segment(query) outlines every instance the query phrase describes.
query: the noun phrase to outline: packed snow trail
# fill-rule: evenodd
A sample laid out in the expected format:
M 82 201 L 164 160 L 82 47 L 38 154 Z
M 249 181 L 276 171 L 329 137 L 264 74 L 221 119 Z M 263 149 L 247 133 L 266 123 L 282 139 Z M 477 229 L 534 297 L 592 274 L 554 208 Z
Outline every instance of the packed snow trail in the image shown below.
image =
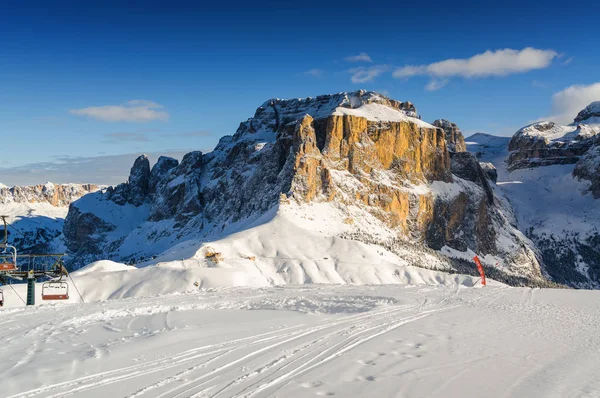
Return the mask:
M 504 396 L 585 397 L 600 396 L 600 375 L 594 365 L 600 362 L 600 291 L 538 290 L 497 287 L 480 288 L 416 286 L 334 286 L 314 285 L 264 288 L 229 288 L 190 293 L 79 304 L 58 304 L 0 310 L 0 324 L 4 343 L 0 347 L 0 397 L 212 397 L 399 396 Z

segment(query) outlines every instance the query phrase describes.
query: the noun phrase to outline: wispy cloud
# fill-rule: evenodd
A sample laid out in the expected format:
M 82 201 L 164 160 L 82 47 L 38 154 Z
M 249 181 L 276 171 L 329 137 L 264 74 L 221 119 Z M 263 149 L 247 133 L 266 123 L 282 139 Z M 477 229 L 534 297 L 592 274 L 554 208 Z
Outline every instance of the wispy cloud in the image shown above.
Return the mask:
M 565 124 L 572 123 L 578 112 L 594 101 L 600 101 L 600 81 L 589 85 L 573 85 L 552 95 L 552 116 L 541 118 L 538 120 L 550 120 L 558 123 Z
M 363 52 L 362 52 L 357 55 L 345 57 L 344 60 L 348 62 L 366 62 L 371 63 L 373 62 L 371 58 L 367 53 Z
M 311 76 L 319 78 L 323 77 L 325 73 L 322 69 L 317 68 L 313 68 L 303 73 L 305 75 Z
M 432 79 L 424 88 L 428 91 L 435 91 L 440 89 L 447 85 L 449 81 L 448 79 Z
M 408 65 L 395 69 L 392 75 L 396 78 L 408 78 L 419 75 L 430 76 L 435 79 L 455 77 L 478 78 L 493 76 L 503 76 L 525 72 L 533 70 L 547 68 L 559 54 L 553 50 L 543 50 L 529 47 L 521 50 L 505 49 L 484 52 L 465 59 L 448 59 L 425 65 Z M 437 87 L 439 83 L 430 82 L 427 87 Z
M 386 65 L 374 65 L 376 66 L 364 67 L 359 67 L 348 70 L 349 73 L 351 73 L 351 81 L 354 83 L 363 83 L 368 82 L 374 80 L 378 76 L 389 70 L 389 67 Z
M 107 122 L 148 122 L 157 120 L 162 121 L 168 121 L 170 117 L 168 112 L 161 110 L 165 107 L 157 103 L 146 100 L 133 100 L 121 105 L 115 105 L 95 106 L 79 109 L 73 109 L 68 112 L 75 115 L 88 117 Z

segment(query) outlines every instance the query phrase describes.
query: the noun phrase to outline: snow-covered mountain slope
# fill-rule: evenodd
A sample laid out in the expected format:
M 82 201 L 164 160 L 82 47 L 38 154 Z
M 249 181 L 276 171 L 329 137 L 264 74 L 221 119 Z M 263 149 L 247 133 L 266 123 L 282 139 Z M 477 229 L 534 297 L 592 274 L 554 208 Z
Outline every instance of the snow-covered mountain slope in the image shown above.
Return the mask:
M 598 370 L 600 308 L 599 291 L 489 287 L 480 289 L 422 286 L 341 286 L 305 285 L 287 287 L 210 289 L 181 294 L 165 295 L 73 305 L 58 304 L 0 310 L 0 327 L 2 331 L 0 395 L 7 398 L 73 397 L 78 398 L 123 397 L 297 397 L 320 396 L 347 397 L 479 397 L 484 396 L 539 397 L 595 397 L 600 389 Z
M 44 185 L 26 186 L 0 187 L 0 215 L 6 215 L 11 226 L 9 230 L 9 241 L 20 248 L 20 252 L 56 250 L 64 250 L 60 237 L 63 228 L 64 220 L 68 212 L 68 208 L 71 202 L 99 189 L 97 185 L 81 184 L 59 184 L 48 183 Z
M 600 201 L 590 192 L 590 182 L 584 178 L 579 180 L 573 170 L 594 170 L 595 147 L 591 147 L 581 158 L 577 157 L 577 164 L 563 164 L 559 161 L 552 163 L 536 163 L 527 168 L 510 169 L 509 165 L 511 153 L 508 146 L 509 137 L 495 137 L 483 134 L 477 134 L 467 138 L 467 149 L 477 154 L 481 161 L 494 163 L 498 172 L 498 180 L 495 193 L 509 201 L 513 209 L 519 229 L 533 241 L 539 256 L 542 260 L 544 269 L 554 281 L 575 287 L 600 288 Z M 514 136 L 521 137 L 523 129 Z
M 507 282 L 543 281 L 543 275 L 530 241 L 513 225 L 510 210 L 495 194 L 486 172 L 472 155 L 458 151 L 451 158 L 446 143 L 446 131 L 421 121 L 413 104 L 392 100 L 374 92 L 359 91 L 304 99 L 270 100 L 258 108 L 254 116 L 241 124 L 235 135 L 223 137 L 212 153 L 190 152 L 181 162 L 163 157 L 151 168 L 146 156 L 139 157 L 132 168 L 128 183 L 86 196 L 72 204 L 65 223 L 64 231 L 72 270 L 97 260 L 104 260 L 151 265 L 168 258 L 180 260 L 194 257 L 207 241 L 216 245 L 232 236 L 241 241 L 257 233 L 258 224 L 266 223 L 266 234 L 281 235 L 278 220 L 285 219 L 298 242 L 314 233 L 302 219 L 335 219 L 336 229 L 320 231 L 317 227 L 318 239 L 308 239 L 289 259 L 277 258 L 261 271 L 269 283 L 333 282 L 366 283 L 367 279 L 350 272 L 310 274 L 308 262 L 320 262 L 326 253 L 316 241 L 337 242 L 341 239 L 358 256 L 363 243 L 375 244 L 395 254 L 398 265 L 407 262 L 434 269 L 475 272 L 473 264 L 466 261 L 476 253 Z M 386 265 L 373 262 L 365 273 L 389 275 Z M 288 242 L 279 238 L 268 256 L 277 257 Z M 266 255 L 260 245 L 253 245 L 245 256 L 260 258 Z M 236 265 L 238 260 L 225 254 L 226 260 L 216 267 L 227 268 Z M 283 210 L 286 206 L 297 207 L 293 218 Z M 322 204 L 322 211 L 313 215 L 311 208 Z M 294 258 L 308 261 L 291 267 Z M 405 247 L 409 247 L 417 255 L 409 255 Z M 429 261 L 429 254 L 440 259 Z M 369 276 L 369 284 L 378 279 Z M 292 276 L 283 275 L 287 268 Z M 192 249 L 180 252 L 187 245 Z M 387 276 L 378 281 L 387 283 Z

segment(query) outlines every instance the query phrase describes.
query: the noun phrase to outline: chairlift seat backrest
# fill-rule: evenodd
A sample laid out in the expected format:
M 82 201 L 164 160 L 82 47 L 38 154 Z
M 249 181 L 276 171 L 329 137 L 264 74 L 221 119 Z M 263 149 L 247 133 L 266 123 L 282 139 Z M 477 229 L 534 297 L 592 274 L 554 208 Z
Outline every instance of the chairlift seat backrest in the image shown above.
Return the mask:
M 67 282 L 52 281 L 46 282 L 42 285 L 42 300 L 68 300 L 69 298 L 68 290 L 68 286 Z
M 17 269 L 15 264 L 14 263 L 6 262 L 2 262 L 4 263 L 0 263 L 0 271 L 12 271 Z

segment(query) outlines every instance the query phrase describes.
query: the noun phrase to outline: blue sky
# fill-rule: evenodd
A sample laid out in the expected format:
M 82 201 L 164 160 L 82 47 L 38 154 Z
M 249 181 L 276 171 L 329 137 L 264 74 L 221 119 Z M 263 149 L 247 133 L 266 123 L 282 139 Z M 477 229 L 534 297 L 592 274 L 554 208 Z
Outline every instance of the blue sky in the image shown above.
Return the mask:
M 448 3 L 356 2 L 297 1 L 292 5 L 281 5 L 279 1 L 233 2 L 205 5 L 200 2 L 101 2 L 4 2 L 0 18 L 0 129 L 4 145 L 0 182 L 7 184 L 45 182 L 51 174 L 43 171 L 54 163 L 63 171 L 77 166 L 77 160 L 149 153 L 180 153 L 187 150 L 210 150 L 222 135 L 234 133 L 240 122 L 253 115 L 255 108 L 271 97 L 290 98 L 361 89 L 377 90 L 393 98 L 412 101 L 427 122 L 442 117 L 456 122 L 466 134 L 482 131 L 508 136 L 526 123 L 544 117 L 567 118 L 582 103 L 600 94 L 600 54 L 596 43 L 600 38 L 597 19 L 600 3 L 535 3 L 509 1 L 490 5 L 479 2 Z M 86 179 L 65 171 L 64 179 Z M 106 182 L 114 183 L 116 176 L 106 175 Z M 462 60 L 452 65 L 445 60 Z M 491 51 L 482 58 L 473 57 Z

